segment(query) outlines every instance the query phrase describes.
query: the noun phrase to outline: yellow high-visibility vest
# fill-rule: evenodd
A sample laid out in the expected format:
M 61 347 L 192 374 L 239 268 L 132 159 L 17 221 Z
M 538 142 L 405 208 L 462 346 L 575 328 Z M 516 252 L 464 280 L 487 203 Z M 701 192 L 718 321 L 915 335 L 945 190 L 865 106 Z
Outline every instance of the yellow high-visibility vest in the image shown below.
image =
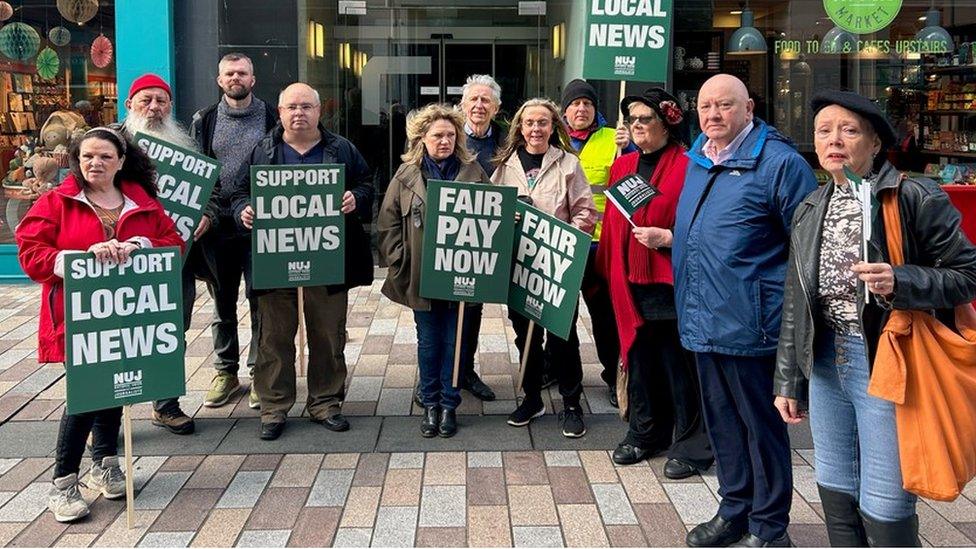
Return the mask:
M 604 193 L 609 183 L 610 168 L 615 158 L 617 147 L 615 141 L 616 130 L 609 127 L 604 127 L 595 131 L 586 142 L 579 154 L 580 163 L 589 183 L 598 215 L 598 220 L 593 235 L 593 241 L 598 241 L 602 231 L 602 222 L 606 201 Z

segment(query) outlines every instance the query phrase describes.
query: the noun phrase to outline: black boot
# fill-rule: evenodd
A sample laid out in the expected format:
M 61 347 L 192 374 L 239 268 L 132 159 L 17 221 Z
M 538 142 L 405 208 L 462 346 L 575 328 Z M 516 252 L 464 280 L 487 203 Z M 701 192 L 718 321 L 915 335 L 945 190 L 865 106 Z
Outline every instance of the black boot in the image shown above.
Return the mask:
M 449 438 L 455 435 L 457 431 L 456 411 L 453 409 L 442 409 L 440 413 L 440 420 L 438 430 L 439 436 L 443 438 Z
M 862 513 L 861 517 L 863 522 L 869 547 L 921 547 L 919 536 L 919 525 L 918 516 L 914 515 L 909 518 L 893 522 L 873 520 Z
M 818 484 L 819 494 L 822 502 L 830 545 L 832 547 L 867 547 L 867 539 L 862 521 L 858 509 L 858 504 L 854 497 L 842 492 L 831 490 Z
M 421 425 L 421 433 L 424 438 L 431 438 L 437 435 L 440 421 L 440 408 L 437 406 L 427 406 L 425 409 L 423 419 Z

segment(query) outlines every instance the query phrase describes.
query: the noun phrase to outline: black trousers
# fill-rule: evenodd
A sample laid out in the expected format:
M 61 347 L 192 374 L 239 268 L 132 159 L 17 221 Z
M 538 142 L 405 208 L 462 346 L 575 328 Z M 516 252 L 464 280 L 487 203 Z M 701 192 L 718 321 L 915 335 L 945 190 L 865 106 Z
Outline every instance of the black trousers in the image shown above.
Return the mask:
M 616 386 L 617 370 L 621 352 L 613 308 L 607 284 L 597 272 L 595 263 L 597 246 L 594 242 L 590 248 L 586 264 L 581 288 L 581 292 L 591 317 L 591 331 L 599 360 L 603 368 L 601 378 L 612 388 Z
M 89 432 L 93 435 L 92 459 L 98 464 L 105 457 L 118 455 L 118 438 L 121 424 L 122 408 L 118 407 L 96 411 L 62 416 L 60 423 L 56 448 L 54 478 L 80 473 L 80 466 Z
M 668 448 L 667 457 L 685 462 L 702 470 L 709 468 L 714 459 L 702 416 L 700 390 L 693 356 L 681 347 L 676 319 L 646 321 L 638 331 L 635 342 L 631 348 L 628 372 L 628 396 L 629 430 L 623 442 L 645 449 Z
M 549 374 L 556 377 L 560 393 L 563 398 L 564 405 L 578 407 L 582 390 L 582 380 L 583 376 L 578 337 L 576 327 L 577 316 L 575 313 L 569 339 L 564 340 L 537 325 L 533 330 L 523 381 L 523 389 L 527 398 L 541 398 L 543 370 L 548 355 Z M 515 341 L 521 357 L 524 350 L 530 320 L 509 309 L 509 318 L 512 322 L 516 336 Z
M 214 315 L 211 325 L 215 354 L 215 369 L 237 375 L 240 361 L 240 343 L 238 335 L 238 302 L 240 283 L 243 276 L 246 285 L 245 294 L 248 298 L 251 329 L 251 342 L 247 358 L 248 371 L 252 372 L 257 354 L 258 334 L 257 300 L 251 296 L 251 272 L 250 250 L 251 242 L 249 236 L 239 233 L 231 218 L 221 220 L 215 235 L 204 244 L 211 247 L 216 263 L 216 284 L 208 283 L 208 290 L 214 302 Z
M 483 309 L 483 304 L 479 303 L 466 303 L 464 311 L 464 321 L 462 330 L 462 346 L 460 358 L 461 374 L 460 380 L 462 387 L 466 385 L 466 378 L 470 377 L 474 372 L 474 359 L 477 349 L 482 319 Z

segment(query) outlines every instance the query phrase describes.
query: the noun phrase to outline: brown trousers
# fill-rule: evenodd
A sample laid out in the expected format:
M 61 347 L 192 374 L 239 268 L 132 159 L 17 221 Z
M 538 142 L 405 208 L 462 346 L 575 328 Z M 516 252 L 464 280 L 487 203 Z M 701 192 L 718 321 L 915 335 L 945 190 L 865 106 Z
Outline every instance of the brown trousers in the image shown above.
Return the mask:
M 259 339 L 258 354 L 255 362 L 253 383 L 261 403 L 261 419 L 263 423 L 283 421 L 296 401 L 296 349 L 295 340 L 298 328 L 298 311 L 297 288 L 273 290 L 258 296 Z M 339 412 L 344 393 L 347 370 L 344 356 L 348 291 L 329 294 L 324 286 L 304 288 L 304 311 L 308 350 L 307 371 L 308 392 L 307 407 L 310 417 L 323 419 Z

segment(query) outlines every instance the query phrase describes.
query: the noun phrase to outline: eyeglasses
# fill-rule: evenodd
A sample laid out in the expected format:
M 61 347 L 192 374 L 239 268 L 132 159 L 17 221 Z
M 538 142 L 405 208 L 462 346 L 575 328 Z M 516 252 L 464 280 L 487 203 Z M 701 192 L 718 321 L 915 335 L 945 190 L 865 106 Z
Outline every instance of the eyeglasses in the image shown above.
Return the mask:
M 655 115 L 649 115 L 645 116 L 627 116 L 625 120 L 628 125 L 633 125 L 638 123 L 643 126 L 646 126 L 660 119 Z
M 530 129 L 534 127 L 537 127 L 541 129 L 547 129 L 551 124 L 551 120 L 545 119 L 538 120 L 522 120 L 521 124 L 523 128 Z
M 287 111 L 291 113 L 298 111 L 305 112 L 309 112 L 318 107 L 318 105 L 310 104 L 287 104 L 282 107 Z

